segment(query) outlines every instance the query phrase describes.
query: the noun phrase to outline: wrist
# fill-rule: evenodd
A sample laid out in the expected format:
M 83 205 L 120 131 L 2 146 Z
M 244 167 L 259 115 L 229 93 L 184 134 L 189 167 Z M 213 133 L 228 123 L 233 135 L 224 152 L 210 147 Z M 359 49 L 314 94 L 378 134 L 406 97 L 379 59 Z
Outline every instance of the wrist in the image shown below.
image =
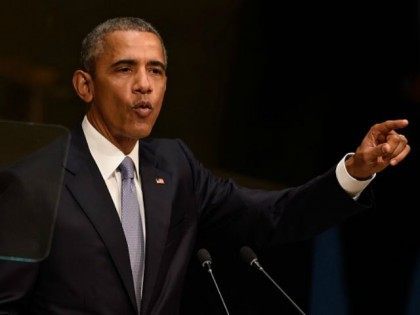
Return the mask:
M 347 171 L 350 176 L 357 180 L 362 181 L 368 180 L 372 178 L 372 174 L 371 174 L 363 169 L 357 161 L 355 157 L 355 155 L 350 155 L 345 161 L 345 166 Z

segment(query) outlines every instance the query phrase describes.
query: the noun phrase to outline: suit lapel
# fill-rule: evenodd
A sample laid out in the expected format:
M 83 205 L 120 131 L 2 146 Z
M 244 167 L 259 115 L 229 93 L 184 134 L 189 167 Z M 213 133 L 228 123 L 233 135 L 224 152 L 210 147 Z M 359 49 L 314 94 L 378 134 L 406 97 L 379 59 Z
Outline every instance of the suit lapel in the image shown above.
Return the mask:
M 125 238 L 121 223 L 112 200 L 105 183 L 90 153 L 81 128 L 72 133 L 72 140 L 68 158 L 67 169 L 70 173 L 66 178 L 65 183 L 67 187 L 76 199 L 96 230 L 108 250 L 132 303 L 133 307 L 137 309 L 133 282 L 127 244 Z
M 161 261 L 164 251 L 170 222 L 172 198 L 172 187 L 170 174 L 162 170 L 157 167 L 155 157 L 149 148 L 147 142 L 140 142 L 140 174 L 142 183 L 143 197 L 145 206 L 146 226 L 146 257 L 143 295 L 142 304 L 142 313 L 150 314 L 151 301 L 153 296 L 158 274 Z

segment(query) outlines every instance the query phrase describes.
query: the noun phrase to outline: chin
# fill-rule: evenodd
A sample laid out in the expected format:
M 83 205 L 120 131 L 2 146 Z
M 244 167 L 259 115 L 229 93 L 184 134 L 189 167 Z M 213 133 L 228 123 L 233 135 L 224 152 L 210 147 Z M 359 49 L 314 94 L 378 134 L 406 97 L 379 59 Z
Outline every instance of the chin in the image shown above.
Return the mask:
M 132 138 L 137 139 L 141 139 L 149 136 L 151 132 L 151 129 L 149 128 L 144 128 L 137 130 L 132 133 Z

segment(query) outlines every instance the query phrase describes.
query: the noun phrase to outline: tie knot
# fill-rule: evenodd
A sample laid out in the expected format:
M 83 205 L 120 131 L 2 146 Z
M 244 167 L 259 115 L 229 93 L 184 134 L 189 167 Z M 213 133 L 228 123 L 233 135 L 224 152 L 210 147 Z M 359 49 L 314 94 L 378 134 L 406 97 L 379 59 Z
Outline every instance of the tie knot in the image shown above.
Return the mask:
M 134 178 L 134 174 L 135 168 L 134 164 L 131 158 L 127 156 L 126 156 L 119 166 L 120 167 L 118 167 L 121 173 L 122 179 L 132 179 Z

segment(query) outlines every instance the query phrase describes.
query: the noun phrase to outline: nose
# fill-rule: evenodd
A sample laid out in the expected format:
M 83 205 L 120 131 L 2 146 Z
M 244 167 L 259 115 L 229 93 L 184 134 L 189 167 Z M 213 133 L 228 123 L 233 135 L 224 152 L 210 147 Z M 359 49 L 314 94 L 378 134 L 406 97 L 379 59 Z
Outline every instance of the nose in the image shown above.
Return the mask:
M 146 69 L 140 69 L 136 75 L 134 80 L 133 87 L 133 93 L 150 94 L 152 91 L 152 86 L 150 82 L 150 77 L 149 79 L 148 73 Z

